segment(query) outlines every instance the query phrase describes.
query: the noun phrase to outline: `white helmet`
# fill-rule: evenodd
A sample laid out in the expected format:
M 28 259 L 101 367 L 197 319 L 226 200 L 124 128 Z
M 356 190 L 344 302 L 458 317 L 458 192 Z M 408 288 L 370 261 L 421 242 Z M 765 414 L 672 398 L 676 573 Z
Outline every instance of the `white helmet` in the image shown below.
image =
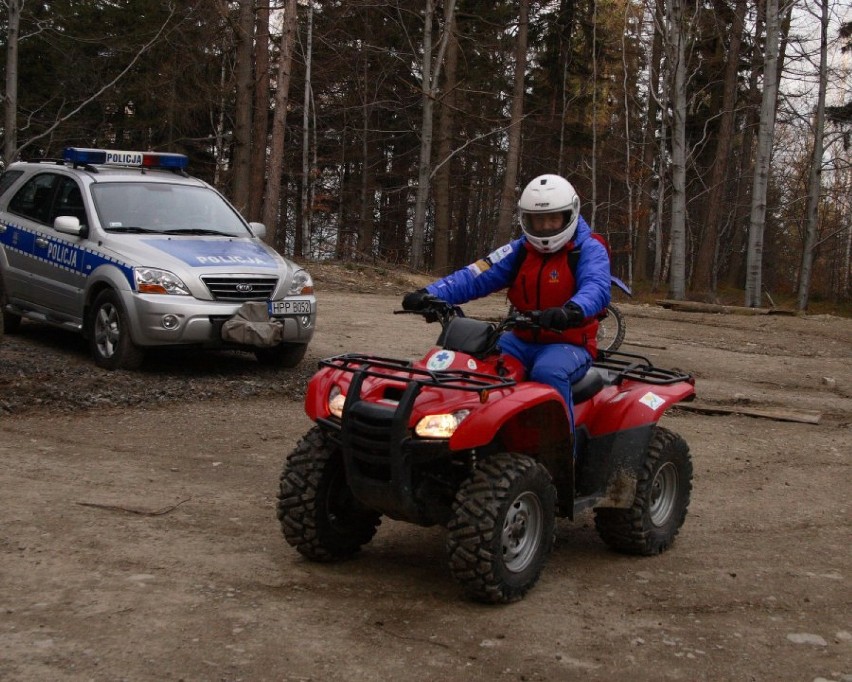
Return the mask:
M 565 179 L 560 176 L 552 174 L 546 174 L 537 177 L 530 182 L 523 191 L 518 204 L 519 216 L 521 227 L 529 242 L 541 253 L 551 253 L 559 250 L 575 236 L 579 216 L 580 200 L 572 185 Z M 534 231 L 529 214 L 544 214 L 561 212 L 564 217 L 560 228 L 543 233 Z

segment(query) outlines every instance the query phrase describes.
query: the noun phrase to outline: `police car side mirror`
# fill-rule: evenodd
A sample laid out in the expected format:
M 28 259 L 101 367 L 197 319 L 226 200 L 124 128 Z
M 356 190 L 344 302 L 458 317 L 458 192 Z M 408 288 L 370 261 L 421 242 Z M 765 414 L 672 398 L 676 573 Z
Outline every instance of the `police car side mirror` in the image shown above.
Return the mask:
M 267 233 L 265 225 L 261 223 L 257 222 L 250 222 L 249 226 L 254 236 L 260 239 L 265 239 Z
M 80 236 L 84 229 L 77 217 L 71 216 L 57 216 L 54 221 L 53 228 L 58 232 L 75 236 Z

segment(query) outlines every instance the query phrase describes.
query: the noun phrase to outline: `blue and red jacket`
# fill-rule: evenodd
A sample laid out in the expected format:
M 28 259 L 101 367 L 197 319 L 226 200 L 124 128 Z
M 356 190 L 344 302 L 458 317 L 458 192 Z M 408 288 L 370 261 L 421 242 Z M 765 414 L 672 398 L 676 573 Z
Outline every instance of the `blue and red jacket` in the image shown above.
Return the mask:
M 597 240 L 591 237 L 591 230 L 583 218 L 579 217 L 575 239 L 560 250 L 550 254 L 541 254 L 523 237 L 499 248 L 486 257 L 427 286 L 428 292 L 452 304 L 461 304 L 507 288 L 509 300 L 515 308 L 522 312 L 563 306 L 570 301 L 579 306 L 587 316 L 584 325 L 560 332 L 545 330 L 513 330 L 515 334 L 524 340 L 542 343 L 568 343 L 585 347 L 592 356 L 596 356 L 597 315 L 609 305 L 611 284 L 609 258 L 606 248 Z

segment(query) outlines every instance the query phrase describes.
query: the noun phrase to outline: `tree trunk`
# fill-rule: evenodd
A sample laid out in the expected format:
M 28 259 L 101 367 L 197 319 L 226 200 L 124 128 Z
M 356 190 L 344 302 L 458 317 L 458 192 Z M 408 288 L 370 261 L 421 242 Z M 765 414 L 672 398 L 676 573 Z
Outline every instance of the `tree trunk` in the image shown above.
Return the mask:
M 519 164 L 523 115 L 528 42 L 529 10 L 529 0 L 520 0 L 518 32 L 516 41 L 514 82 L 506 164 L 502 189 L 497 230 L 495 240 L 497 245 L 505 244 L 511 239 L 513 222 L 516 215 L 518 168 Z
M 254 221 L 261 220 L 266 168 L 269 98 L 269 20 L 270 16 L 268 2 L 259 2 L 257 10 L 255 35 L 254 64 L 255 75 L 254 90 L 254 108 L 252 120 L 251 149 L 250 158 L 249 205 L 247 213 L 248 219 Z
M 821 18 L 819 84 L 816 117 L 814 133 L 814 147 L 810 170 L 807 209 L 806 236 L 802 258 L 797 304 L 797 308 L 803 312 L 808 306 L 810 284 L 817 238 L 818 224 L 818 213 L 821 191 L 821 173 L 823 160 L 825 117 L 825 104 L 827 84 L 827 54 L 829 9 L 827 0 L 821 0 Z
M 232 174 L 232 202 L 241 213 L 247 213 L 249 199 L 249 186 L 251 154 L 252 96 L 254 90 L 252 74 L 254 19 L 254 0 L 240 0 L 236 36 L 237 44 L 235 70 L 236 82 L 235 122 L 234 129 Z
M 765 227 L 766 205 L 775 120 L 778 84 L 777 68 L 778 64 L 779 28 L 778 0 L 766 0 L 766 40 L 764 62 L 764 81 L 754 174 L 747 256 L 745 302 L 746 307 L 757 307 L 761 306 L 762 278 L 763 236 Z
M 295 247 L 296 255 L 308 257 L 311 253 L 311 208 L 309 198 L 311 193 L 312 181 L 310 158 L 310 134 L 311 88 L 313 24 L 313 0 L 308 0 L 307 7 L 308 17 L 305 50 L 305 79 L 303 113 L 302 166 L 301 201 L 301 233 Z
M 692 291 L 711 293 L 716 290 L 716 265 L 718 249 L 718 226 L 722 213 L 722 206 L 727 184 L 726 179 L 734 135 L 735 111 L 737 98 L 739 57 L 742 40 L 746 7 L 746 0 L 738 0 L 731 28 L 731 41 L 727 52 L 722 109 L 717 146 L 710 184 L 710 194 L 706 210 L 704 229 L 696 263 L 696 267 L 692 280 Z
M 434 12 L 434 0 L 426 0 L 424 19 L 422 72 L 422 117 L 419 164 L 418 169 L 418 185 L 415 203 L 415 212 L 412 232 L 410 262 L 413 269 L 422 270 L 425 262 L 424 255 L 425 221 L 431 174 L 431 159 L 433 135 L 433 120 L 434 100 L 437 92 L 443 58 L 451 32 L 456 0 L 448 0 L 444 15 L 449 18 L 444 28 L 438 56 L 433 61 L 432 48 L 432 28 Z
M 644 142 L 642 157 L 642 177 L 639 196 L 639 217 L 635 242 L 633 262 L 633 277 L 635 281 L 646 281 L 648 277 L 648 250 L 650 235 L 651 216 L 656 214 L 652 192 L 654 177 L 654 167 L 657 149 L 656 137 L 660 70 L 662 54 L 662 41 L 661 22 L 654 21 L 654 32 L 649 70 L 650 86 L 647 103 L 647 117 L 645 125 Z M 659 190 L 662 191 L 663 175 L 659 174 Z M 656 12 L 660 14 L 660 5 L 658 1 Z
M 293 51 L 297 20 L 297 0 L 287 0 L 282 31 L 274 106 L 271 147 L 266 194 L 263 213 L 268 235 L 267 242 L 274 247 L 278 242 L 278 229 L 280 220 L 287 213 L 279 208 L 281 192 L 281 179 L 283 175 L 285 134 Z
M 374 255 L 375 215 L 375 174 L 373 170 L 377 151 L 372 143 L 370 128 L 371 120 L 373 113 L 373 104 L 368 93 L 368 84 L 370 80 L 370 57 L 364 54 L 362 72 L 362 86 L 363 90 L 362 107 L 361 191 L 358 234 L 357 239 L 357 250 L 360 256 L 366 259 L 372 259 Z
M 670 246 L 671 252 L 669 290 L 671 299 L 680 300 L 685 299 L 686 265 L 686 57 L 686 42 L 683 0 L 670 0 L 667 17 L 669 30 L 668 47 L 672 71 L 669 75 L 673 82 L 671 90 L 673 118 L 672 127 L 672 180 L 671 227 Z
M 23 0 L 7 0 L 8 16 L 6 54 L 6 62 L 4 110 L 4 141 L 3 158 L 4 166 L 7 166 L 14 161 L 17 153 L 17 119 L 18 97 L 18 58 L 20 18 Z
M 456 111 L 456 96 L 459 44 L 454 30 L 448 44 L 445 71 L 446 75 L 444 96 L 441 100 L 438 129 L 438 154 L 439 164 L 435 176 L 435 219 L 433 257 L 433 271 L 441 276 L 450 270 L 450 240 L 452 213 L 451 206 L 451 166 L 452 140 Z

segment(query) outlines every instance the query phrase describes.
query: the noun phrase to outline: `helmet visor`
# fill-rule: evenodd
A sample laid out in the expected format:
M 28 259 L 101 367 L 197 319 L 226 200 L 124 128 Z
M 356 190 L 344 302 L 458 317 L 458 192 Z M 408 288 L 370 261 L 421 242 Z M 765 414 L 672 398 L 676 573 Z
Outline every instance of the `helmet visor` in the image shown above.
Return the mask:
M 566 225 L 569 221 L 570 212 L 552 212 L 548 213 L 527 213 L 524 217 L 524 225 L 527 232 L 534 237 L 543 238 L 553 237 L 563 231 Z

